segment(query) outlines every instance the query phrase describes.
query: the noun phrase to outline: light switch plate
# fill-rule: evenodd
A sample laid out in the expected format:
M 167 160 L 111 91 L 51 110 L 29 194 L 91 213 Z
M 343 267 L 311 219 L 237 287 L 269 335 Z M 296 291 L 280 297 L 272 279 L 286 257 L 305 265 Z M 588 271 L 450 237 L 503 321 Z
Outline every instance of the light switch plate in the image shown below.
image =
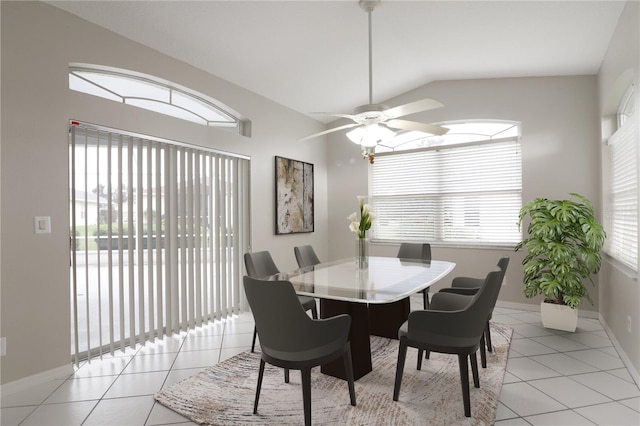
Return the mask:
M 48 216 L 42 216 L 38 217 L 34 217 L 34 231 L 36 234 L 40 234 L 51 233 L 51 218 Z

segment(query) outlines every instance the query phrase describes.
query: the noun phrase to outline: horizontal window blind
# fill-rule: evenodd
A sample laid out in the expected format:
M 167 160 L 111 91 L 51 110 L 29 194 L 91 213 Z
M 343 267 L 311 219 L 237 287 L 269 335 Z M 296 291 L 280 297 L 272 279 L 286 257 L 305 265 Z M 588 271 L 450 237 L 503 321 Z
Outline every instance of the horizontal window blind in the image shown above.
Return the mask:
M 625 121 L 624 125 L 620 128 L 609 138 L 608 143 L 610 151 L 610 171 L 609 206 L 605 211 L 605 224 L 607 235 L 604 250 L 613 257 L 634 270 L 638 270 L 638 130 L 638 121 L 637 116 L 633 116 Z
M 517 138 L 459 146 L 448 146 L 376 156 L 375 164 L 370 168 L 369 201 L 378 218 L 372 224 L 372 239 L 384 241 L 424 241 L 468 244 L 511 245 L 521 241 L 521 232 L 517 229 L 518 214 L 522 201 L 522 180 L 520 143 Z
M 76 124 L 70 126 L 70 184 L 72 284 L 73 352 L 76 361 L 159 338 L 241 311 L 241 254 L 248 248 L 248 200 L 249 160 L 190 146 L 120 133 Z

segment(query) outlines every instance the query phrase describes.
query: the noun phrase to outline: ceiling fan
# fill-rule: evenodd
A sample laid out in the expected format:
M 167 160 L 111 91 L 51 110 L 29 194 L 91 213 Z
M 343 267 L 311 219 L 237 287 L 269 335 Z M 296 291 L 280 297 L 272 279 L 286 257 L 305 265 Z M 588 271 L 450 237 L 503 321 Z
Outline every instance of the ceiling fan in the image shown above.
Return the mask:
M 340 113 L 318 113 L 352 120 L 354 123 L 343 125 L 304 137 L 300 141 L 306 140 L 341 130 L 352 129 L 347 135 L 353 142 L 361 145 L 371 161 L 373 161 L 372 150 L 378 143 L 390 140 L 395 136 L 395 132 L 390 129 L 417 131 L 437 135 L 444 135 L 449 129 L 435 125 L 399 119 L 401 117 L 415 113 L 442 107 L 441 103 L 432 99 L 424 99 L 395 107 L 391 108 L 384 104 L 374 104 L 372 100 L 372 21 L 371 12 L 380 4 L 380 0 L 359 0 L 359 6 L 368 13 L 369 45 L 369 104 L 356 107 L 352 114 Z

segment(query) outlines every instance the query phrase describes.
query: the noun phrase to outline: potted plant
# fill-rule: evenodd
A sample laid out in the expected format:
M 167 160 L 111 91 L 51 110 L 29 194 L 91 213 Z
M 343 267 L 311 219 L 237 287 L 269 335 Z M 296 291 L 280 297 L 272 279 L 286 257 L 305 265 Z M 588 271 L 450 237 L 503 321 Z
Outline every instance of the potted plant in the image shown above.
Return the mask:
M 526 249 L 527 254 L 523 261 L 524 285 L 524 293 L 527 298 L 533 298 L 540 293 L 546 298 L 540 303 L 543 326 L 568 331 L 575 331 L 577 324 L 577 310 L 584 298 L 593 304 L 583 280 L 588 279 L 593 283 L 591 276 L 599 272 L 601 264 L 601 251 L 606 235 L 602 225 L 595 219 L 592 203 L 582 195 L 571 193 L 571 198 L 566 200 L 551 200 L 544 198 L 537 198 L 523 206 L 520 211 L 518 224 L 520 227 L 526 216 L 530 218 L 526 237 L 516 246 L 515 250 Z M 562 315 L 568 315 L 567 324 L 563 323 Z

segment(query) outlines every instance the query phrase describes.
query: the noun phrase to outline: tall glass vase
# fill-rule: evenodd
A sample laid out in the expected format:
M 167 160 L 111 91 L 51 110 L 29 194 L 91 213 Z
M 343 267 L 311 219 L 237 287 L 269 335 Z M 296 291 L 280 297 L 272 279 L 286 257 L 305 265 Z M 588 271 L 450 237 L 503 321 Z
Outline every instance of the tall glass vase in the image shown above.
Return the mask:
M 356 241 L 356 265 L 357 269 L 363 270 L 368 269 L 368 261 L 369 253 L 368 255 L 369 241 L 367 238 L 358 238 Z

